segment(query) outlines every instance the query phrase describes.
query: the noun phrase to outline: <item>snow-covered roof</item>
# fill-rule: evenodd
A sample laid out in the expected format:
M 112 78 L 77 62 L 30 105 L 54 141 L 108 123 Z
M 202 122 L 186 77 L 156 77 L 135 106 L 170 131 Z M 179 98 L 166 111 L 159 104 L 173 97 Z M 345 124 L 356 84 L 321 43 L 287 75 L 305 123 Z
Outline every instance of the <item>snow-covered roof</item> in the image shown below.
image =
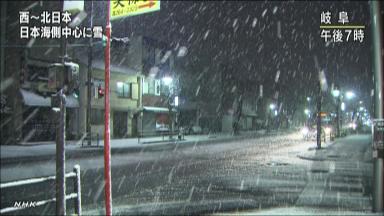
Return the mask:
M 51 105 L 51 97 L 44 97 L 35 93 L 34 92 L 23 89 L 19 89 L 21 94 L 25 105 L 32 106 L 50 107 Z M 73 108 L 77 108 L 79 107 L 79 103 L 77 99 L 74 96 L 70 95 L 68 96 L 66 96 L 66 107 Z
M 169 109 L 164 107 L 154 107 L 144 106 L 143 109 L 144 107 L 144 111 L 150 111 L 154 112 L 161 113 L 169 112 Z M 173 109 L 171 110 L 174 112 L 177 110 Z

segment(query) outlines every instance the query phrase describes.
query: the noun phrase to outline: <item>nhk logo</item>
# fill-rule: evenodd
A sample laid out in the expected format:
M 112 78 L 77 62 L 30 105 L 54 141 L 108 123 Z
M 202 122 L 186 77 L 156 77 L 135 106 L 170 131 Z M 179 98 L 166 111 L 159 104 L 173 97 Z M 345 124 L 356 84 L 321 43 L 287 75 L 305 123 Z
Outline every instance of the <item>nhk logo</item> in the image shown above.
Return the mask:
M 37 202 L 35 201 L 17 201 L 14 203 L 14 207 L 17 208 L 28 208 L 35 207 L 37 206 Z

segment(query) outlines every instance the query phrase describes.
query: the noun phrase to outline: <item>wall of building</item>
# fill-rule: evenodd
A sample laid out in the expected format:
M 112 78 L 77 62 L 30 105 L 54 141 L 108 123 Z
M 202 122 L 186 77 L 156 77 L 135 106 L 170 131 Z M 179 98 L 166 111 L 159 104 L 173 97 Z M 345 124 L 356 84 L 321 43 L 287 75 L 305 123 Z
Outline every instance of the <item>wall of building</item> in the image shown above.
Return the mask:
M 110 79 L 110 108 L 120 110 L 127 110 L 132 109 L 134 110 L 138 108 L 140 104 L 139 105 L 140 100 L 139 89 L 140 81 L 139 83 L 140 76 L 134 76 L 118 73 L 111 72 Z M 132 84 L 132 98 L 122 98 L 118 96 L 117 89 L 117 82 L 123 82 Z M 93 97 L 92 100 L 92 107 L 97 108 L 104 108 L 104 99 L 102 98 L 98 99 Z M 93 72 L 93 79 L 98 79 L 104 82 L 104 71 L 96 69 Z
M 154 134 L 156 131 L 156 113 L 150 112 L 144 112 L 143 115 L 143 124 L 142 128 L 139 129 L 140 133 L 141 134 L 145 136 Z
M 140 96 L 141 78 L 140 76 L 117 73 L 112 71 L 110 78 L 110 130 L 111 138 L 115 138 L 114 123 L 114 112 L 122 112 L 126 113 L 126 127 L 127 125 L 126 133 L 123 137 L 132 137 L 136 129 L 132 127 L 137 125 L 134 122 L 134 116 L 140 109 Z M 96 81 L 92 89 L 92 96 L 91 102 L 92 112 L 100 112 L 104 113 L 104 97 L 98 98 L 97 93 L 97 87 Z M 131 83 L 131 97 L 127 98 L 123 98 L 118 96 L 117 85 L 118 82 Z M 93 79 L 98 81 L 102 83 L 102 87 L 104 90 L 104 70 L 94 69 L 92 73 Z M 103 138 L 104 130 L 104 122 L 100 122 L 97 124 L 92 124 L 91 130 L 93 134 L 99 133 L 101 138 Z M 86 123 L 85 114 L 86 116 L 86 110 L 82 114 L 81 119 L 82 123 L 78 124 L 84 128 Z M 81 103 L 83 105 L 86 107 L 86 99 L 88 93 L 84 92 L 80 93 L 80 97 L 83 96 L 84 98 Z M 84 65 L 80 65 L 81 70 L 85 70 L 86 66 Z M 82 88 L 83 91 L 87 89 L 86 88 Z
M 125 64 L 128 65 L 129 65 L 129 67 L 136 71 L 142 71 L 143 63 L 142 65 L 143 40 L 141 36 L 136 36 L 138 37 L 134 37 L 130 38 L 129 47 L 128 52 L 124 54 L 127 58 L 125 60 Z

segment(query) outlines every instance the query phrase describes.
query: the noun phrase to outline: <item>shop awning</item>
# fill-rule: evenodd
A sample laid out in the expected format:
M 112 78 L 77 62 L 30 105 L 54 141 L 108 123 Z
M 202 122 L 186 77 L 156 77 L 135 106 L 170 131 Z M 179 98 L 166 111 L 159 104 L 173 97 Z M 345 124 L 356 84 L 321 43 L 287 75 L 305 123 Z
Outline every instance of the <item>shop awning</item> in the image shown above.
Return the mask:
M 51 107 L 51 98 L 50 96 L 46 97 L 44 97 L 35 93 L 31 91 L 23 90 L 25 89 L 20 89 L 21 94 L 23 99 L 24 104 L 28 106 Z M 66 107 L 71 108 L 78 108 L 79 106 L 79 104 L 78 99 L 71 95 L 70 96 L 66 96 Z
M 158 113 L 167 113 L 169 112 L 168 108 L 162 107 L 154 107 L 144 106 L 143 109 L 145 111 L 153 112 Z M 172 109 L 172 112 L 176 112 L 176 110 L 174 109 Z

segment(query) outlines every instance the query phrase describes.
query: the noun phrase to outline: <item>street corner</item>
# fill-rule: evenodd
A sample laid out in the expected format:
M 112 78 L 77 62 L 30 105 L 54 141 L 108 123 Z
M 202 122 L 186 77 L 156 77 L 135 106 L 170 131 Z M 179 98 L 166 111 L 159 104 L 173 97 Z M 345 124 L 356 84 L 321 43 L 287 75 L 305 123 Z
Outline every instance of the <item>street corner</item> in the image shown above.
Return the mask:
M 318 148 L 316 147 L 309 147 L 307 151 L 297 154 L 297 157 L 304 160 L 321 161 L 323 161 L 327 159 L 327 148 L 325 147 Z
M 379 213 L 359 212 L 353 211 L 342 211 L 335 209 L 324 209 L 318 208 L 298 207 L 276 207 L 278 208 L 273 208 L 261 210 L 251 211 L 237 212 L 232 215 L 368 215 L 376 215 L 382 215 Z M 231 215 L 233 214 L 228 214 Z
M 323 161 L 327 159 L 326 157 L 313 154 L 298 154 L 297 157 L 304 160 L 319 161 Z

